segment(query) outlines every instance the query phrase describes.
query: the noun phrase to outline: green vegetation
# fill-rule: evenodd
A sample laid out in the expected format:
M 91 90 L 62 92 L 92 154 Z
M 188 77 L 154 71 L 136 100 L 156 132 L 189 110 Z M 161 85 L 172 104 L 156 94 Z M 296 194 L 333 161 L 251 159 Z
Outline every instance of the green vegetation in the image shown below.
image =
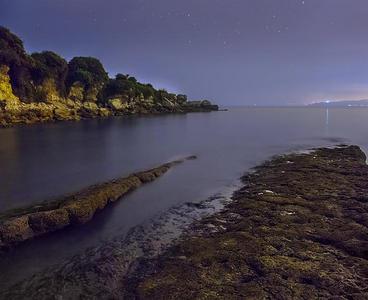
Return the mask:
M 30 101 L 33 97 L 34 93 L 34 89 L 31 83 L 31 71 L 33 63 L 31 57 L 27 55 L 24 49 L 23 42 L 15 35 L 5 28 L 0 26 L 0 65 L 5 65 L 9 67 L 9 75 L 11 80 L 11 84 L 14 92 L 18 97 L 22 98 L 26 102 Z
M 139 82 L 136 78 L 129 75 L 117 74 L 114 79 L 108 77 L 108 75 L 102 64 L 97 58 L 89 57 L 75 57 L 69 63 L 57 54 L 50 51 L 45 51 L 28 55 L 24 49 L 23 42 L 6 28 L 0 26 L 0 65 L 5 65 L 9 67 L 9 75 L 11 79 L 11 84 L 15 93 L 22 101 L 29 102 L 39 101 L 39 96 L 36 86 L 42 85 L 48 78 L 55 82 L 57 90 L 61 97 L 66 97 L 68 92 L 73 85 L 78 82 L 82 84 L 86 90 L 96 88 L 98 93 L 99 102 L 104 105 L 108 99 L 116 97 L 120 98 L 133 99 L 142 97 L 145 99 L 150 99 L 156 103 L 161 103 L 167 100 L 177 102 L 183 104 L 188 100 L 185 95 L 177 95 L 169 93 L 164 90 L 157 90 L 150 84 L 144 84 Z
M 78 120 L 82 118 L 105 117 L 118 115 L 196 112 L 218 110 L 217 106 L 205 101 L 197 101 L 187 102 L 187 95 L 177 95 L 162 89 L 155 89 L 152 85 L 139 82 L 134 76 L 118 74 L 113 78 L 109 78 L 108 74 L 99 60 L 93 57 L 74 57 L 68 62 L 57 54 L 51 51 L 46 51 L 30 54 L 26 53 L 22 40 L 6 28 L 0 26 L 0 126 L 7 126 L 19 123 L 29 123 L 66 120 Z
M 68 65 L 67 61 L 55 53 L 50 51 L 45 51 L 40 53 L 34 53 L 30 56 L 33 58 L 34 64 L 32 71 L 32 77 L 35 84 L 40 85 L 47 79 L 53 79 L 60 93 L 60 95 L 65 96 L 66 94 L 65 82 L 68 72 Z
M 155 89 L 149 84 L 143 84 L 138 82 L 135 77 L 130 77 L 129 75 L 117 74 L 115 79 L 110 79 L 105 86 L 103 92 L 103 99 L 107 99 L 121 95 L 125 95 L 130 98 L 139 97 L 142 93 L 145 98 L 154 97 L 155 93 Z
M 91 57 L 74 57 L 69 63 L 68 67 L 69 67 L 67 79 L 67 86 L 70 87 L 74 82 L 80 82 L 84 84 L 86 88 L 90 88 L 95 86 L 102 87 L 108 80 L 108 75 L 104 68 L 102 64 L 98 59 Z

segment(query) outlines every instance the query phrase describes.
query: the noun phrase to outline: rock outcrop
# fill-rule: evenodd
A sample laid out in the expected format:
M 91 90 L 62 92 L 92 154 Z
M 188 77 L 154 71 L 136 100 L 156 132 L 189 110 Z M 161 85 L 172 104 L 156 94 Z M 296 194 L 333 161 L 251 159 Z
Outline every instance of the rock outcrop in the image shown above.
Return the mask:
M 117 74 L 115 78 L 111 79 L 98 59 L 90 57 L 75 57 L 69 63 L 55 53 L 48 51 L 29 55 L 25 52 L 22 41 L 7 29 L 0 26 L 0 126 L 8 126 L 12 124 L 70 120 L 77 120 L 91 118 L 139 114 L 180 113 L 201 111 L 206 112 L 219 109 L 216 105 L 212 105 L 209 101 L 202 101 L 188 102 L 186 96 L 173 94 L 163 90 L 157 90 L 151 85 L 138 82 L 135 78 L 128 75 Z
M 189 159 L 196 159 L 195 155 L 180 160 L 176 160 L 146 171 L 136 173 L 127 177 L 121 178 L 105 183 L 89 187 L 82 191 L 66 197 L 50 202 L 46 202 L 22 209 L 6 212 L 0 216 L 0 250 L 4 250 L 12 247 L 24 241 L 37 237 L 41 235 L 59 230 L 66 227 L 78 224 L 84 224 L 92 219 L 95 213 L 105 208 L 108 204 L 116 201 L 125 195 L 143 184 L 153 181 L 167 172 L 172 167 Z
M 307 154 L 294 154 L 278 157 L 257 168 L 255 172 L 243 177 L 244 187 L 235 193 L 233 200 L 222 212 L 209 217 L 193 227 L 193 231 L 156 260 L 144 263 L 127 279 L 121 292 L 124 299 L 339 299 L 368 299 L 368 168 L 364 154 L 357 146 L 342 146 L 334 149 L 319 149 Z

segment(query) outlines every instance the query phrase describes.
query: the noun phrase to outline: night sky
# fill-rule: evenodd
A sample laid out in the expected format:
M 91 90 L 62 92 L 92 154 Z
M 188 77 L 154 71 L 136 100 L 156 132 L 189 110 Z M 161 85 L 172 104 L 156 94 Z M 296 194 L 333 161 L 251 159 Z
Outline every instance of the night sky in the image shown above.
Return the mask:
M 28 51 L 52 50 L 69 59 L 75 56 L 95 56 L 101 60 L 112 77 L 118 72 L 135 76 L 141 81 L 176 92 L 185 93 L 192 99 L 207 98 L 223 105 L 262 104 L 299 104 L 328 99 L 353 99 L 368 98 L 368 0 L 165 0 L 0 0 L 0 24 L 9 28 L 22 38 Z

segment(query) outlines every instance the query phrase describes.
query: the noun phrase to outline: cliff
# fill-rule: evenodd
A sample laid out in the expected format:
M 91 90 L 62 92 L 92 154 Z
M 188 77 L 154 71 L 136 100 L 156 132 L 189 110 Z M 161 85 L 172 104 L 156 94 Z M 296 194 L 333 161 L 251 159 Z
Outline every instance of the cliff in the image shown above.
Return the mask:
M 99 60 L 92 57 L 76 57 L 68 62 L 54 52 L 48 51 L 37 53 L 27 54 L 21 40 L 7 29 L 0 26 L 0 127 L 18 123 L 30 123 L 50 121 L 77 120 L 88 118 L 138 114 L 180 113 L 218 110 L 218 106 L 206 100 L 202 101 L 187 101 L 187 96 L 170 93 L 165 90 L 157 90 L 150 84 L 144 84 L 137 81 L 133 76 L 117 74 L 115 78 L 110 78 Z

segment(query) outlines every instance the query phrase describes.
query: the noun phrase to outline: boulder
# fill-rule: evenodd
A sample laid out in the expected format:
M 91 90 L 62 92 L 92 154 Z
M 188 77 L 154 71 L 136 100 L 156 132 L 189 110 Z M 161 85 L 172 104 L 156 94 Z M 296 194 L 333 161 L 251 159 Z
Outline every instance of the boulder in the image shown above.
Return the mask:
M 84 98 L 84 86 L 82 83 L 78 82 L 74 82 L 70 88 L 69 95 L 68 93 L 68 98 L 75 102 L 77 101 L 82 102 L 83 102 Z
M 35 235 L 37 235 L 58 230 L 64 228 L 70 224 L 70 220 L 69 215 L 66 209 L 57 209 L 55 210 L 42 212 L 31 214 L 29 216 L 29 224 L 33 231 Z
M 0 225 L 0 239 L 1 243 L 11 245 L 9 244 L 17 243 L 21 241 L 29 239 L 33 237 L 33 232 L 29 225 L 28 220 L 29 220 L 28 215 L 17 217 L 18 218 L 11 219 Z
M 119 98 L 108 99 L 108 105 L 112 110 L 117 111 L 122 111 L 126 110 L 129 106 L 129 104 L 125 101 Z
M 107 117 L 111 116 L 111 111 L 109 109 L 105 108 L 99 108 L 99 116 L 103 117 Z
M 79 112 L 81 116 L 86 118 L 97 117 L 99 114 L 100 109 L 99 108 L 95 102 L 84 102 L 81 109 L 80 108 Z

